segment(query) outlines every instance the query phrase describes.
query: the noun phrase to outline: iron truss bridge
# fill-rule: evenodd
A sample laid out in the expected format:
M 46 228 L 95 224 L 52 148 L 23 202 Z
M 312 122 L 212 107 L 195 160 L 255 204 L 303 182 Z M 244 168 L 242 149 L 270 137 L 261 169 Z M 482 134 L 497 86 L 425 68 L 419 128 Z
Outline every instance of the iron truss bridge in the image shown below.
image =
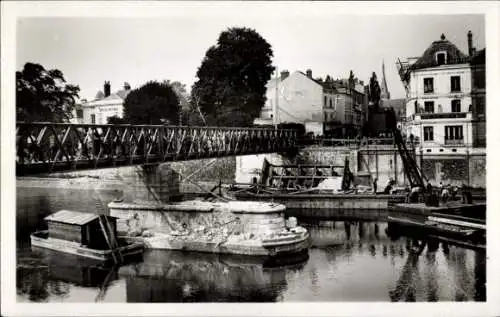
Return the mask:
M 293 130 L 262 128 L 196 127 L 152 125 L 105 125 L 85 124 L 29 123 L 17 122 L 16 127 L 16 176 L 44 173 L 123 166 L 240 155 L 282 152 L 296 148 L 297 132 Z

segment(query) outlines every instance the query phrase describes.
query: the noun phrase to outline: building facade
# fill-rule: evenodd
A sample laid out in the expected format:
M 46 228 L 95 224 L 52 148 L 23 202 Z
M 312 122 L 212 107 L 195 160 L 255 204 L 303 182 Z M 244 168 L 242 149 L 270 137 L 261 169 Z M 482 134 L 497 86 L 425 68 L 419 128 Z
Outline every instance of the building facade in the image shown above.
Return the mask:
M 360 81 L 356 78 L 352 78 L 351 81 L 344 79 L 336 80 L 332 83 L 334 99 L 334 104 L 336 111 L 336 116 L 326 124 L 325 132 L 334 136 L 348 136 L 355 137 L 361 130 L 366 118 L 365 114 L 366 108 L 365 101 L 365 88 L 362 81 Z
M 471 92 L 472 106 L 472 115 L 474 119 L 473 130 L 473 147 L 486 147 L 486 87 L 485 52 L 485 48 L 474 55 L 470 62 L 471 66 L 472 82 L 471 80 L 472 88 Z
M 469 56 L 463 53 L 442 34 L 440 40 L 433 42 L 421 57 L 408 59 L 398 65 L 401 78 L 406 90 L 406 121 L 404 134 L 411 135 L 420 140 L 421 150 L 425 154 L 467 154 L 476 143 L 475 139 L 479 139 L 477 125 L 477 116 L 473 110 L 472 68 L 470 62 L 475 53 L 472 47 L 471 35 L 469 32 Z
M 313 132 L 315 135 L 323 133 L 323 123 L 334 115 L 335 111 L 333 107 L 333 94 L 312 78 L 312 71 L 307 69 L 306 74 L 300 71 L 296 71 L 291 74 L 287 71 L 282 71 L 279 78 L 273 78 L 267 83 L 266 98 L 266 102 L 261 111 L 260 117 L 255 119 L 254 124 L 261 125 L 274 125 L 282 123 L 300 123 L 306 125 L 309 132 Z
M 361 127 L 365 119 L 363 106 L 365 101 L 364 86 L 355 79 L 350 88 L 346 80 L 340 81 L 313 79 L 311 69 L 304 72 L 296 71 L 291 74 L 287 71 L 282 71 L 278 78 L 273 78 L 267 83 L 266 102 L 261 111 L 260 117 L 255 119 L 254 124 L 259 125 L 275 125 L 281 123 L 301 123 L 305 125 L 307 132 L 311 132 L 315 135 L 321 135 L 341 126 L 351 126 L 356 129 Z
M 111 86 L 109 81 L 104 82 L 104 92 L 100 91 L 96 95 L 95 99 L 89 102 L 82 102 L 81 106 L 83 114 L 83 123 L 90 124 L 107 124 L 108 118 L 114 116 L 122 118 L 123 116 L 123 104 L 127 96 L 131 90 L 129 83 L 124 83 L 123 89 L 122 89 L 111 94 Z

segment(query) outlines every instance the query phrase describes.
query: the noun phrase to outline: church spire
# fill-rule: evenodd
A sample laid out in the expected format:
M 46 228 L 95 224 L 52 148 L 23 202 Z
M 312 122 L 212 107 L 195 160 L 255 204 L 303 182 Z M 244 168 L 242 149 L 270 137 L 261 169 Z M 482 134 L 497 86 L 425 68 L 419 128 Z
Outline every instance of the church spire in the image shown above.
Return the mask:
M 387 86 L 385 71 L 385 67 L 384 60 L 382 62 L 382 71 L 381 90 L 381 99 L 390 99 L 390 93 Z

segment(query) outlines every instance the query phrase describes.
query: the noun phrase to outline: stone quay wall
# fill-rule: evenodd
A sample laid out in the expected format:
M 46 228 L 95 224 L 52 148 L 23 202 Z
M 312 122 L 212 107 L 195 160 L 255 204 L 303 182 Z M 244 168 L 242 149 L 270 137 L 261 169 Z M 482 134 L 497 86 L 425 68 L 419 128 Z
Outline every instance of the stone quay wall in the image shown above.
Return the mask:
M 306 164 L 343 165 L 348 157 L 350 170 L 355 176 L 354 183 L 371 186 L 373 180 L 377 177 L 379 189 L 383 189 L 388 180 L 392 178 L 398 186 L 408 185 L 402 160 L 397 149 L 391 145 L 381 145 L 379 146 L 372 146 L 355 149 L 344 147 L 311 146 L 304 148 L 293 158 L 284 157 L 278 154 L 272 154 L 241 156 L 236 159 L 236 175 L 235 179 L 237 183 L 251 183 L 254 178 L 259 179 L 264 158 L 273 164 Z M 414 157 L 418 166 L 420 166 L 425 177 L 434 185 L 444 184 L 455 185 L 468 184 L 473 187 L 486 188 L 486 154 L 443 156 L 426 156 L 416 152 Z
M 407 184 L 402 161 L 397 149 L 390 145 L 381 145 L 356 149 L 341 147 L 309 146 L 304 148 L 294 157 L 286 157 L 277 153 L 196 160 L 159 164 L 146 167 L 136 166 L 51 174 L 50 179 L 66 179 L 65 184 L 81 184 L 83 179 L 87 179 L 90 187 L 98 183 L 101 188 L 107 184 L 114 189 L 122 190 L 124 202 L 141 201 L 166 202 L 187 193 L 202 194 L 219 184 L 242 183 L 251 183 L 260 178 L 264 159 L 273 164 L 319 164 L 344 166 L 345 157 L 349 159 L 350 170 L 355 176 L 354 184 L 372 185 L 374 178 L 378 178 L 378 185 L 381 190 L 391 177 L 400 187 Z M 455 185 L 468 184 L 474 187 L 486 188 L 486 154 L 443 156 L 426 156 L 416 152 L 415 159 L 425 175 L 433 185 L 446 184 Z M 190 176 L 191 183 L 182 178 Z M 33 183 L 35 178 L 29 178 L 28 183 Z

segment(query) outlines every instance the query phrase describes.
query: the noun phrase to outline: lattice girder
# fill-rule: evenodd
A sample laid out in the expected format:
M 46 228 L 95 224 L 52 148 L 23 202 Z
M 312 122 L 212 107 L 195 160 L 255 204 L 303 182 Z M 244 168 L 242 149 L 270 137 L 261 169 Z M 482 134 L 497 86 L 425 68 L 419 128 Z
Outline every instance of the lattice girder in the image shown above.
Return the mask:
M 267 128 L 190 127 L 183 126 L 143 125 L 101 125 L 81 124 L 25 123 L 19 122 L 16 126 L 16 175 L 24 175 L 106 167 L 131 165 L 193 159 L 276 152 L 284 152 L 297 146 L 297 132 L 293 130 L 278 130 Z

